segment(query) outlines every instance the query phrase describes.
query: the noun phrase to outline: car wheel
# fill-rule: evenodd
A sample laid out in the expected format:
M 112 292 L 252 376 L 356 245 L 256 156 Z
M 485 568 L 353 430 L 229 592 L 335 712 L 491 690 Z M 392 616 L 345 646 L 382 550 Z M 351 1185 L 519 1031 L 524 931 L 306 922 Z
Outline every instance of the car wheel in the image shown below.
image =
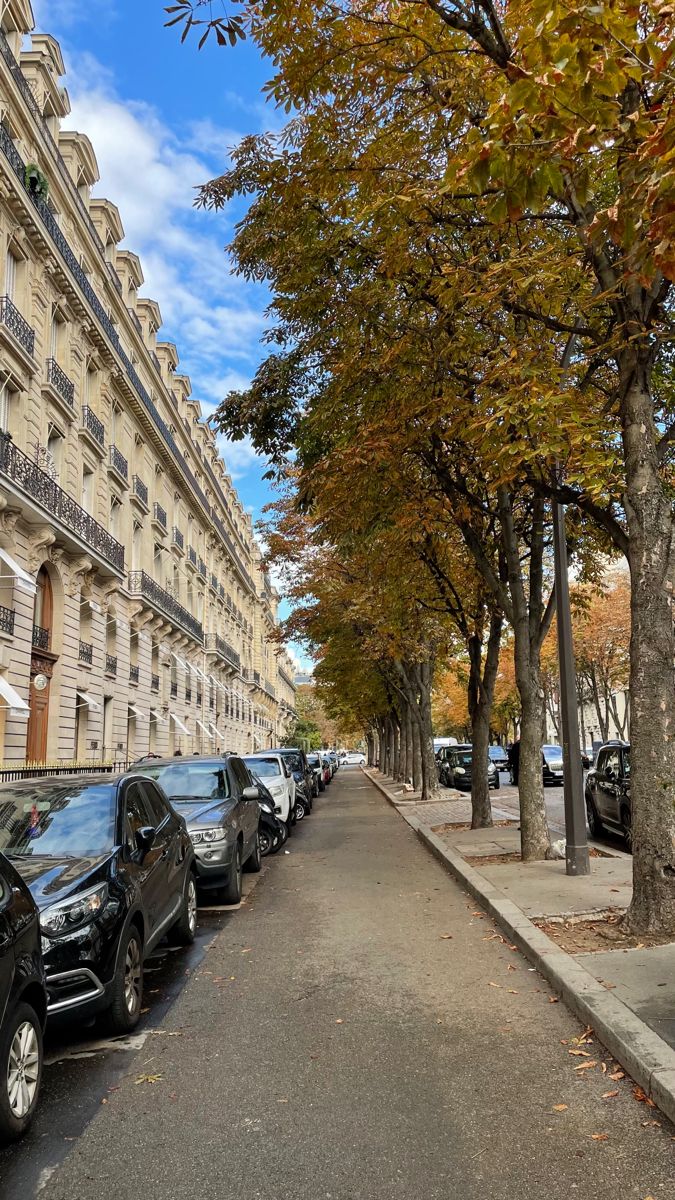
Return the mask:
M 627 806 L 622 806 L 620 813 L 622 831 L 628 852 L 632 854 L 633 847 L 632 828 L 632 818 L 631 811 Z
M 237 904 L 241 901 L 242 887 L 242 851 L 241 842 L 238 841 L 235 848 L 230 877 L 228 884 L 221 890 L 221 903 L 227 905 L 232 905 Z
M 189 945 L 194 941 L 197 925 L 197 891 L 194 873 L 190 870 L 187 876 L 182 904 L 181 914 L 171 933 L 172 940 L 179 945 Z
M 259 839 L 259 832 L 256 831 L 253 851 L 247 860 L 245 866 L 245 870 L 250 873 L 256 873 L 260 871 L 261 867 L 261 853 Z
M 325 780 L 321 779 L 318 784 L 318 791 L 320 792 L 324 792 L 326 788 L 326 785 Z
M 603 826 L 594 803 L 590 796 L 586 795 L 585 799 L 588 829 L 592 837 L 597 837 L 601 835 L 603 831 Z
M 499 774 L 497 772 L 493 786 L 494 790 L 499 790 L 501 785 L 500 782 Z
M 274 842 L 272 835 L 263 826 L 259 830 L 258 837 L 260 852 L 261 856 L 265 857 L 272 851 Z
M 41 1024 L 33 1008 L 28 1003 L 19 1003 L 4 1024 L 0 1038 L 0 1142 L 12 1141 L 23 1135 L 32 1121 L 37 1106 L 43 1063 L 43 1045 Z
M 292 812 L 289 811 L 289 815 L 288 819 L 285 823 L 286 832 L 287 838 L 290 838 L 292 835 L 295 816 L 294 811 Z
M 117 964 L 112 985 L 112 998 L 108 1012 L 108 1025 L 114 1033 L 128 1032 L 136 1026 L 140 1017 L 143 993 L 143 956 L 141 936 L 136 926 L 132 924 L 123 937 L 119 947 Z
M 306 814 L 306 808 L 307 802 L 304 798 L 296 800 L 295 817 L 296 822 L 303 820 Z

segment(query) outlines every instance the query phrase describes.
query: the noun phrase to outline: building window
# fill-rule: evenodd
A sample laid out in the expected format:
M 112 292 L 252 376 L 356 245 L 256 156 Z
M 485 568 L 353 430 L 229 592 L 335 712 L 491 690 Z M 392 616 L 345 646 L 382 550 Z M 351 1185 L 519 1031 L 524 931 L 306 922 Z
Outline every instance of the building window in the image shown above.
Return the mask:
M 50 357 L 54 359 L 57 363 L 62 363 L 65 346 L 65 333 L 66 323 L 58 310 L 54 308 L 52 314 L 50 337 Z
M 53 478 L 58 479 L 63 465 L 63 456 L 64 436 L 60 429 L 51 422 L 48 427 L 48 433 L 46 451 L 47 449 L 47 461 L 51 469 L 50 472 Z
M 90 515 L 94 515 L 93 509 L 94 501 L 94 471 L 84 463 L 83 467 L 82 488 L 82 506 Z
M 14 302 L 16 295 L 18 261 L 15 255 L 9 250 L 6 259 L 5 282 L 5 294 Z
M 109 530 L 112 536 L 119 541 L 120 522 L 121 516 L 121 501 L 118 496 L 112 495 L 110 503 L 110 511 Z
M 18 393 L 11 385 L 8 379 L 0 379 L 0 430 L 3 432 L 10 432 L 12 425 L 12 420 L 14 408 L 18 397 Z

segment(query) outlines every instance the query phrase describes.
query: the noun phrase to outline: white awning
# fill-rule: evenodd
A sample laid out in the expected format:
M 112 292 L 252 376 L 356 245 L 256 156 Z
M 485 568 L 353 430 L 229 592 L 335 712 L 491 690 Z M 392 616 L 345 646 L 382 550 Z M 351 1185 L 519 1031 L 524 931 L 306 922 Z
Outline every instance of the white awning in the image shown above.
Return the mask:
M 205 735 L 209 740 L 213 740 L 213 736 L 209 731 L 206 725 L 198 719 L 196 721 L 197 726 L 202 730 Z
M 187 666 L 185 661 L 181 658 L 174 652 L 172 650 L 171 656 L 174 660 L 178 666 L 180 666 L 183 670 L 187 670 Z
M 210 678 L 199 668 L 195 666 L 194 670 L 199 677 L 205 682 L 208 683 Z
M 225 741 L 225 735 L 220 731 L 218 729 L 213 723 L 210 723 L 210 728 L 221 741 Z
M 175 713 L 169 711 L 169 717 L 180 730 L 184 733 L 189 736 L 190 735 L 190 731 L 187 727 L 179 718 Z
M 78 707 L 86 706 L 94 711 L 99 711 L 101 707 L 100 702 L 94 699 L 87 693 L 81 690 L 77 690 L 76 694 L 81 703 Z
M 5 703 L 0 706 L 9 708 L 11 715 L 24 717 L 29 715 L 29 706 L 12 686 L 4 675 L 0 675 L 0 695 Z
M 0 548 L 0 559 L 8 567 L 15 579 L 20 589 L 33 595 L 36 593 L 36 580 L 22 568 L 16 562 L 3 548 Z
M 150 709 L 150 720 L 154 719 L 157 724 L 166 724 L 166 719 L 155 709 Z
M 145 713 L 134 705 L 129 703 L 128 707 L 129 713 L 136 717 L 143 719 L 145 719 L 146 715 Z

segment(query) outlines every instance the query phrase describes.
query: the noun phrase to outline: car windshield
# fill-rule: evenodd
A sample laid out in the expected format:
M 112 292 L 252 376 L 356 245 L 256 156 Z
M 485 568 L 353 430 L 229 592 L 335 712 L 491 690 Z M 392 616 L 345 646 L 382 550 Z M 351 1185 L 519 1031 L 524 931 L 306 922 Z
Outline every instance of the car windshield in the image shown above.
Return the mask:
M 280 763 L 276 760 L 271 758 L 266 759 L 252 758 L 245 758 L 244 761 L 255 774 L 263 778 L 268 778 L 281 775 L 282 771 Z
M 460 752 L 455 754 L 455 759 L 458 766 L 470 767 L 472 763 L 472 752 Z
M 630 747 L 624 747 L 623 756 L 623 763 L 624 777 L 627 778 L 630 776 Z
M 300 755 L 296 753 L 297 754 L 289 754 L 285 755 L 287 761 L 292 771 L 296 771 L 303 772 L 303 764 Z
M 204 762 L 192 762 L 187 759 L 180 762 L 162 765 L 148 765 L 140 768 L 141 773 L 150 777 L 160 785 L 170 799 L 196 803 L 211 799 L 216 800 L 227 799 L 230 794 L 227 772 L 222 761 Z
M 495 759 L 503 757 L 503 751 L 501 747 L 497 746 L 490 746 L 488 752 L 490 758 Z
M 545 745 L 542 749 L 544 756 L 547 760 L 561 760 L 563 755 L 562 747 L 555 745 Z
M 96 857 L 110 852 L 115 844 L 116 785 L 106 783 L 90 784 L 76 782 L 44 784 L 36 782 L 32 787 L 0 788 L 0 849 L 9 855 L 64 857 Z
M 320 758 L 318 754 L 310 754 L 306 757 L 308 761 L 311 766 L 319 766 L 321 762 Z

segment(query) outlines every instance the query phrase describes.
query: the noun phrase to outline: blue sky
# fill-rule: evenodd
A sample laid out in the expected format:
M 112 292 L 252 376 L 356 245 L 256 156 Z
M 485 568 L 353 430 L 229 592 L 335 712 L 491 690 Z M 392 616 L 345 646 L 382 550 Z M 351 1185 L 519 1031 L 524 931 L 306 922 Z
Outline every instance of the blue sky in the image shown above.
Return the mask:
M 234 277 L 224 248 L 244 207 L 236 201 L 220 214 L 199 213 L 192 206 L 196 186 L 226 169 L 229 150 L 243 134 L 280 127 L 280 116 L 262 98 L 261 87 L 272 71 L 249 42 L 228 50 L 209 43 L 199 52 L 195 36 L 182 45 L 175 29 L 166 29 L 163 3 L 153 0 L 33 0 L 36 28 L 58 38 L 66 64 L 66 85 L 73 110 L 63 125 L 86 133 L 92 141 L 102 177 L 93 194 L 104 195 L 118 205 L 125 230 L 125 246 L 140 256 L 146 281 L 140 293 L 159 301 L 164 323 L 160 336 L 177 343 L 182 369 L 191 376 L 194 394 L 208 416 L 230 387 L 246 386 L 263 354 L 260 338 L 265 326 L 266 291 Z M 255 521 L 273 495 L 262 477 L 265 466 L 246 441 L 220 446 L 239 494 Z

